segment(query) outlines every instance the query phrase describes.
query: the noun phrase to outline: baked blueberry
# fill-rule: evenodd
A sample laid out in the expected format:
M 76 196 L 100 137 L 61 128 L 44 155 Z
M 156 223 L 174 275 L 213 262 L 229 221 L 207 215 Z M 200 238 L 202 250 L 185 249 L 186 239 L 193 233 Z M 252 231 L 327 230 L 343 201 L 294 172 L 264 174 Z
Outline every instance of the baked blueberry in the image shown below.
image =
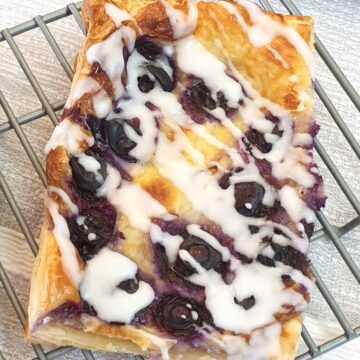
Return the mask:
M 222 91 L 218 91 L 220 92 L 217 92 L 217 105 L 223 109 L 226 113 L 230 111 L 232 109 L 228 106 L 227 101 L 227 100 L 223 92 Z
M 211 316 L 204 307 L 184 298 L 177 296 L 165 296 L 158 304 L 156 308 L 156 314 L 155 318 L 159 326 L 175 336 L 186 337 L 191 337 L 197 333 L 197 327 L 201 326 L 204 321 L 210 323 L 212 323 Z
M 137 160 L 132 156 L 128 153 L 138 145 L 133 140 L 129 139 L 125 132 L 123 123 L 115 118 L 115 120 L 105 121 L 103 123 L 104 134 L 107 142 L 111 149 L 121 158 L 131 163 L 135 163 Z
M 106 163 L 102 159 L 98 157 L 94 157 L 100 164 L 100 170 L 97 172 L 87 171 L 84 166 L 80 163 L 79 158 L 74 155 L 70 160 L 70 166 L 72 170 L 72 173 L 74 180 L 79 187 L 84 190 L 90 192 L 95 192 L 103 183 L 106 177 Z
M 256 301 L 254 296 L 252 295 L 240 301 L 236 298 L 234 298 L 235 303 L 241 306 L 246 310 L 248 310 L 254 306 Z
M 225 189 L 229 188 L 230 184 L 230 177 L 232 176 L 232 172 L 231 174 L 230 172 L 225 174 L 219 179 L 218 183 L 221 188 L 225 190 Z
M 76 219 L 74 218 L 68 221 L 70 233 L 70 239 L 78 250 L 80 255 L 84 261 L 86 261 L 93 257 L 97 252 L 109 242 L 114 232 L 116 217 L 116 213 L 109 212 L 109 213 L 103 216 L 99 216 L 92 214 L 83 214 Z
M 255 182 L 244 182 L 235 184 L 234 197 L 235 195 L 235 207 L 237 211 L 241 214 L 245 216 L 255 216 L 262 204 L 262 201 L 265 193 L 265 189 L 259 184 Z
M 250 144 L 251 144 L 256 147 L 263 153 L 268 153 L 272 150 L 272 146 L 271 144 L 266 142 L 264 135 L 264 134 L 255 129 L 250 129 L 245 133 L 246 137 Z
M 257 261 L 261 263 L 266 266 L 273 267 L 275 267 L 275 262 L 272 258 L 262 255 L 258 255 L 257 257 Z
M 130 294 L 132 294 L 136 292 L 138 290 L 139 286 L 138 281 L 134 279 L 130 279 L 123 281 L 119 284 L 116 286 L 119 288 Z
M 149 76 L 145 74 L 146 75 L 141 76 L 137 78 L 138 84 L 138 86 L 141 92 L 146 93 L 150 92 L 154 87 L 155 85 L 154 81 L 151 80 Z
M 251 234 L 255 234 L 259 232 L 260 230 L 261 229 L 257 226 L 251 225 L 249 225 L 249 230 Z
M 162 54 L 162 50 L 161 46 L 157 44 L 154 40 L 154 39 L 147 35 L 136 38 L 137 39 L 135 45 L 136 50 L 144 57 L 148 60 L 152 61 L 156 59 L 158 56 Z
M 309 262 L 305 255 L 294 248 L 290 246 L 285 247 L 275 243 L 272 243 L 271 246 L 274 252 L 275 252 L 274 259 L 294 268 L 306 274 L 308 270 Z
M 146 64 L 146 68 L 155 78 L 159 83 L 164 91 L 169 92 L 173 89 L 173 80 L 167 72 L 162 68 L 151 64 Z
M 191 235 L 187 235 L 184 241 L 181 243 L 180 248 L 182 250 L 186 250 L 204 269 L 208 270 L 213 269 L 218 272 L 222 274 L 226 271 L 225 263 L 222 262 L 222 255 L 216 250 L 203 240 L 197 237 Z M 174 267 L 175 271 L 185 276 L 189 276 L 197 271 L 186 261 L 182 261 L 179 256 Z
M 211 93 L 209 89 L 201 79 L 197 79 L 195 80 L 194 80 L 191 87 L 189 91 L 190 93 L 190 98 L 193 103 L 199 110 L 203 110 L 203 108 L 206 108 L 210 110 L 214 110 L 216 107 L 216 101 L 211 97 Z

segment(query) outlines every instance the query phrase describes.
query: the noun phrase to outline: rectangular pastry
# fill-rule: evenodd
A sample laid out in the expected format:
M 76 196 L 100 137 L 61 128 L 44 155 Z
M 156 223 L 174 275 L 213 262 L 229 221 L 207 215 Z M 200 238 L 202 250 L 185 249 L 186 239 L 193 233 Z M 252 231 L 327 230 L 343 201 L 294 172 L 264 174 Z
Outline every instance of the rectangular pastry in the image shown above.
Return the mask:
M 306 255 L 315 220 L 315 211 L 324 205 L 323 185 L 312 155 L 313 139 L 319 129 L 312 116 L 312 58 L 313 26 L 311 18 L 267 13 L 246 0 L 221 1 L 149 0 L 84 0 L 82 14 L 87 30 L 86 40 L 76 60 L 73 84 L 62 118 L 46 147 L 46 171 L 48 183 L 44 224 L 40 236 L 40 250 L 33 267 L 26 339 L 32 342 L 74 346 L 86 349 L 134 353 L 157 359 L 189 359 L 278 360 L 293 359 L 301 329 L 302 317 L 313 281 Z

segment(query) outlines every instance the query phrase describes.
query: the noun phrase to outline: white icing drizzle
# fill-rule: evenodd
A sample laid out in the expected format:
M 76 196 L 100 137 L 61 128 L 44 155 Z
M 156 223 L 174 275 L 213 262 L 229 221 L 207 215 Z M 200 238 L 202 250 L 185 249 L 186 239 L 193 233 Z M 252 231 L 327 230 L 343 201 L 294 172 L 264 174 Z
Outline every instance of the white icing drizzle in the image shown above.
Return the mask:
M 290 66 L 289 65 L 285 60 L 281 54 L 277 50 L 270 46 L 265 47 L 271 52 L 275 59 L 279 61 L 280 63 L 285 69 L 289 69 Z
M 291 289 L 285 289 L 280 276 L 285 273 L 280 267 L 270 268 L 256 262 L 247 265 L 243 265 L 235 259 L 232 261 L 235 278 L 231 284 L 225 284 L 220 274 L 212 270 L 205 270 L 186 250 L 180 250 L 179 253 L 180 258 L 190 263 L 192 267 L 196 269 L 197 273 L 187 278 L 192 282 L 205 288 L 205 292 L 206 298 L 205 302 L 206 306 L 211 313 L 216 326 L 238 333 L 245 333 L 257 328 L 273 323 L 275 321 L 274 314 L 280 309 L 283 304 L 288 304 L 292 305 L 299 311 L 304 310 L 305 302 L 302 295 Z M 256 300 L 255 304 L 251 309 L 246 310 L 235 303 L 234 298 L 242 300 L 250 296 L 254 296 Z
M 222 336 L 223 343 L 228 355 L 227 360 L 260 360 L 275 357 L 280 353 L 280 346 L 279 339 L 282 329 L 281 325 L 279 323 L 275 323 L 260 329 L 255 330 L 251 335 L 250 340 L 248 345 L 242 338 L 230 335 L 226 335 Z
M 228 10 L 231 14 L 235 15 L 244 32 L 247 33 L 250 43 L 255 47 L 261 47 L 270 44 L 276 37 L 280 36 L 286 39 L 296 50 L 302 57 L 312 73 L 313 73 L 313 56 L 310 47 L 296 30 L 288 26 L 283 25 L 273 19 L 264 12 L 255 4 L 247 0 L 236 0 L 234 1 L 247 10 L 253 25 L 248 26 L 238 10 L 231 4 L 224 1 L 220 1 L 219 4 Z
M 137 266 L 133 261 L 121 254 L 113 251 L 107 248 L 103 248 L 94 258 L 88 261 L 84 273 L 84 278 L 80 288 L 81 295 L 83 299 L 93 306 L 100 318 L 106 321 L 115 321 L 119 322 L 130 323 L 137 312 L 150 304 L 155 297 L 154 292 L 150 285 L 143 281 L 138 282 L 138 289 L 135 293 L 130 294 L 117 287 L 121 282 L 130 279 L 134 279 L 137 271 Z
M 96 62 L 100 64 L 101 68 L 106 72 L 113 85 L 115 93 L 115 98 L 119 98 L 124 92 L 124 87 L 122 83 L 121 76 L 124 69 L 123 42 L 125 42 L 130 52 L 133 50 L 136 38 L 136 32 L 131 28 L 126 26 L 122 26 L 111 34 L 108 38 L 99 43 L 94 44 L 87 50 L 86 55 L 87 62 L 92 65 Z
M 50 139 L 45 148 L 45 153 L 48 154 L 51 150 L 55 150 L 59 146 L 63 146 L 69 155 L 72 154 L 80 154 L 82 151 L 80 147 L 81 143 L 85 141 L 89 147 L 93 146 L 95 141 L 93 137 L 86 134 L 84 130 L 77 124 L 73 122 L 68 118 L 66 118 L 60 122 L 55 129 Z
M 88 240 L 90 241 L 94 241 L 96 238 L 96 234 L 94 233 L 89 233 L 88 236 Z
M 84 95 L 88 93 L 92 94 L 97 92 L 102 89 L 101 88 L 97 81 L 94 79 L 90 77 L 81 77 L 77 82 L 75 86 L 72 90 L 65 106 L 66 108 L 70 108 L 73 103 L 78 100 Z
M 63 201 L 69 208 L 73 214 L 77 215 L 79 211 L 79 210 L 76 204 L 73 203 L 69 196 L 65 191 L 60 188 L 53 186 L 48 186 L 47 189 L 48 193 L 52 193 L 53 192 L 60 196 Z
M 96 174 L 96 179 L 100 184 L 104 181 L 103 177 L 100 173 L 99 171 L 101 167 L 100 163 L 93 157 L 85 154 L 86 153 L 83 153 L 78 156 L 78 161 L 80 165 L 84 167 L 84 168 L 87 172 L 91 172 Z
M 279 198 L 282 205 L 285 209 L 292 220 L 297 224 L 301 219 L 305 219 L 309 223 L 315 222 L 316 218 L 314 212 L 307 206 L 305 202 L 301 200 L 295 189 L 287 185 L 279 190 Z
M 294 146 L 308 146 L 312 144 L 313 143 L 313 139 L 311 135 L 307 133 L 296 133 L 294 136 L 293 142 Z
M 222 255 L 223 261 L 229 261 L 230 257 L 230 253 L 229 249 L 223 246 L 221 246 L 216 238 L 207 232 L 201 229 L 200 225 L 196 224 L 191 224 L 187 226 L 187 230 L 189 234 L 197 237 L 205 241 Z
M 101 119 L 104 118 L 111 112 L 112 108 L 112 103 L 111 99 L 105 90 L 102 89 L 100 92 L 93 97 L 93 104 L 96 116 Z
M 193 2 L 187 4 L 188 8 L 188 12 L 187 16 L 183 11 L 173 8 L 166 0 L 160 0 L 165 8 L 168 17 L 173 31 L 173 35 L 174 39 L 178 39 L 188 35 L 192 33 L 195 29 L 197 25 L 198 11 L 197 4 Z
M 109 3 L 105 3 L 104 8 L 105 6 L 105 13 L 111 18 L 114 23 L 116 27 L 120 27 L 123 21 L 132 21 L 136 23 L 135 19 L 126 11 L 119 8 L 113 4 Z
M 170 360 L 170 356 L 169 351 L 171 347 L 175 344 L 176 344 L 176 340 L 163 338 L 142 330 L 138 329 L 135 330 L 144 337 L 149 339 L 152 343 L 158 347 L 161 353 L 162 359 L 163 360 Z
M 72 90 L 65 106 L 65 108 L 70 108 L 74 103 L 80 99 L 86 94 L 93 94 L 93 104 L 96 116 L 100 118 L 105 118 L 110 112 L 112 108 L 112 104 L 111 99 L 104 89 L 103 90 L 96 80 L 91 77 L 83 77 L 79 79 L 75 86 Z
M 166 254 L 170 264 L 174 264 L 176 260 L 179 250 L 180 245 L 184 240 L 181 236 L 177 235 L 173 236 L 166 232 L 163 232 L 159 226 L 155 224 L 151 224 L 150 229 L 150 234 L 152 242 L 161 244 L 165 248 Z
M 289 81 L 295 83 L 299 81 L 299 79 L 297 75 L 295 74 L 294 74 L 289 77 Z
M 206 85 L 211 89 L 212 93 L 216 95 L 217 92 L 222 91 L 228 100 L 230 107 L 238 107 L 240 99 L 243 99 L 243 95 L 241 85 L 226 74 L 226 65 L 216 58 L 205 49 L 203 45 L 198 42 L 194 37 L 190 36 L 176 42 L 177 60 L 179 68 L 186 73 L 193 75 L 206 80 Z
M 105 196 L 112 205 L 116 207 L 119 212 L 127 216 L 132 226 L 136 227 L 145 232 L 149 232 L 152 218 L 162 218 L 170 220 L 175 218 L 157 201 L 148 193 L 135 183 L 130 183 L 125 181 L 121 181 L 120 173 L 114 168 L 109 165 L 107 167 L 108 175 L 102 187 L 98 191 L 98 195 Z
M 77 259 L 77 251 L 70 239 L 70 234 L 67 223 L 64 217 L 59 213 L 58 206 L 52 199 L 47 196 L 45 198 L 45 203 L 50 214 L 54 225 L 53 233 L 60 251 L 61 255 L 61 259 L 63 268 L 65 272 L 69 277 L 72 281 L 75 286 L 78 287 L 82 280 L 83 274 Z

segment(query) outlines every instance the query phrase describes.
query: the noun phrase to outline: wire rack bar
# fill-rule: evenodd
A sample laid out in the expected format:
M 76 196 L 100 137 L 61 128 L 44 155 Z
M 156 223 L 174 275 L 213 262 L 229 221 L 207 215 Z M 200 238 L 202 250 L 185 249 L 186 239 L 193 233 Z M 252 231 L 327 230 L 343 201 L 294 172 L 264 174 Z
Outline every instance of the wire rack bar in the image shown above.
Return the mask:
M 84 35 L 86 34 L 86 30 L 80 14 L 78 10 L 79 9 L 80 11 L 80 7 L 78 7 L 73 3 L 72 3 L 67 6 L 68 9 L 71 13 L 77 22 L 81 30 Z
M 351 231 L 355 228 L 360 225 L 360 217 L 355 218 L 344 225 L 340 227 L 334 226 L 330 224 L 330 226 L 333 230 L 338 236 L 339 237 L 341 237 Z M 310 241 L 315 241 L 320 239 L 328 235 L 324 229 L 323 228 L 314 232 L 313 236 L 311 237 Z
M 360 216 L 360 203 L 347 183 L 340 173 L 340 172 L 317 138 L 315 138 L 314 142 L 314 146 L 317 152 L 329 170 L 333 177 L 356 212 Z
M 341 335 L 319 346 L 320 351 L 321 352 L 314 357 L 313 357 L 310 352 L 307 352 L 296 357 L 296 360 L 311 360 L 332 350 L 340 346 L 345 344 L 349 340 L 343 335 Z M 360 334 L 360 327 L 353 329 L 358 337 Z
M 0 187 L 13 213 L 26 239 L 33 254 L 36 255 L 38 251 L 38 246 L 32 233 L 14 197 L 4 177 L 0 171 Z
M 25 314 L 24 310 L 15 292 L 5 271 L 0 261 L 0 279 L 4 287 L 5 291 L 6 291 L 15 311 L 23 327 L 24 329 L 26 325 Z M 46 360 L 46 356 L 41 346 L 36 344 L 32 344 L 32 346 L 36 354 L 40 360 Z
M 34 20 L 44 35 L 46 39 L 50 45 L 56 56 L 63 68 L 70 80 L 74 79 L 73 78 L 73 71 L 71 67 L 54 38 L 41 16 L 35 16 Z
M 344 261 L 360 285 L 360 271 L 353 259 L 348 252 L 343 243 L 338 236 L 338 235 L 331 226 L 324 214 L 320 211 L 316 214 L 319 221 L 331 239 Z
M 18 62 L 28 79 L 30 83 L 38 97 L 45 109 L 47 114 L 54 125 L 58 125 L 58 119 L 46 96 L 34 75 L 24 57 L 13 38 L 10 33 L 6 28 L 2 33 L 14 54 Z
M 2 92 L 0 90 L 0 103 L 3 109 L 7 116 L 9 121 L 17 135 L 23 147 L 37 172 L 38 172 L 40 179 L 46 187 L 46 180 L 45 171 L 40 161 L 36 155 L 34 150 L 31 145 L 21 126 L 17 122 L 17 120 L 11 108 L 5 98 Z
M 25 312 L 6 273 L 4 268 L 0 261 L 0 279 L 4 287 L 20 321 L 24 329 L 26 326 L 26 317 Z M 31 344 L 37 356 L 37 359 L 42 360 L 47 360 L 49 359 L 42 349 L 41 345 Z M 82 352 L 86 360 L 95 360 L 91 352 L 87 350 L 83 350 Z
M 12 36 L 16 36 L 23 33 L 38 27 L 34 19 L 28 21 L 8 29 L 10 33 Z M 65 8 L 60 9 L 42 16 L 43 21 L 47 24 L 56 21 L 65 17 L 69 15 L 69 10 L 66 6 Z M 82 1 L 75 3 L 74 5 L 76 9 L 80 10 L 81 8 Z M 0 42 L 5 40 L 5 39 L 4 35 L 0 33 Z
M 65 355 L 75 350 L 75 348 L 68 346 L 64 347 L 59 347 L 46 353 L 46 359 L 48 360 L 52 360 L 60 357 L 61 356 Z M 38 358 L 36 357 L 31 360 L 38 360 Z
M 360 225 L 360 217 L 357 217 L 355 218 L 346 224 L 339 228 L 338 227 L 339 236 L 342 236 L 347 233 L 351 231 L 356 227 Z
M 315 33 L 315 47 L 317 51 L 323 60 L 334 76 L 340 84 L 351 100 L 359 112 L 360 110 L 360 96 L 347 78 L 342 71 L 326 48 Z M 302 15 L 301 13 L 294 3 L 290 0 L 281 0 L 282 3 L 287 9 L 291 14 L 298 15 Z
M 46 111 L 42 108 L 21 116 L 17 118 L 17 121 L 19 125 L 23 125 L 40 118 L 46 116 Z M 0 134 L 4 132 L 8 131 L 12 129 L 12 125 L 8 122 L 4 122 L 6 123 L 0 124 Z M 52 105 L 54 111 L 58 111 L 62 109 L 65 105 L 66 101 L 59 101 L 53 104 Z
M 339 323 L 343 329 L 348 339 L 351 339 L 355 334 L 350 324 L 334 298 L 328 289 L 324 282 L 315 268 L 312 264 L 309 269 L 316 279 L 316 285 L 324 298 L 337 319 Z
M 312 357 L 316 357 L 317 355 L 320 351 L 318 347 L 315 343 L 305 326 L 303 324 L 302 328 L 302 332 L 301 334 L 304 341 L 309 349 L 310 353 L 311 353 Z
M 323 88 L 318 80 L 315 79 L 314 84 L 314 88 L 316 92 L 331 116 L 349 144 L 359 159 L 360 159 L 360 146 L 352 133 L 346 124 L 333 104 Z

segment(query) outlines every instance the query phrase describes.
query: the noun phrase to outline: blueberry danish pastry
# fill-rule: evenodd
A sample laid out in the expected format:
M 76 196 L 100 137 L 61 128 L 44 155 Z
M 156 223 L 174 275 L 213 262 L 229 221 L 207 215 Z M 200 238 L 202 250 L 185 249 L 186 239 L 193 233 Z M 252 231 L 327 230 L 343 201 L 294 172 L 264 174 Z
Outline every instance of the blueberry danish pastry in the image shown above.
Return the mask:
M 325 204 L 322 179 L 313 160 L 312 149 L 318 127 L 312 116 L 312 55 L 313 27 L 311 18 L 279 15 L 264 11 L 246 0 L 206 1 L 163 0 L 84 0 L 82 14 L 87 30 L 85 42 L 76 60 L 74 81 L 61 120 L 46 147 L 47 188 L 45 218 L 40 237 L 41 244 L 32 275 L 26 339 L 32 342 L 74 346 L 87 349 L 138 354 L 154 359 L 178 359 L 293 360 L 301 328 L 302 318 L 313 282 L 307 256 L 309 241 L 314 227 L 315 211 Z

